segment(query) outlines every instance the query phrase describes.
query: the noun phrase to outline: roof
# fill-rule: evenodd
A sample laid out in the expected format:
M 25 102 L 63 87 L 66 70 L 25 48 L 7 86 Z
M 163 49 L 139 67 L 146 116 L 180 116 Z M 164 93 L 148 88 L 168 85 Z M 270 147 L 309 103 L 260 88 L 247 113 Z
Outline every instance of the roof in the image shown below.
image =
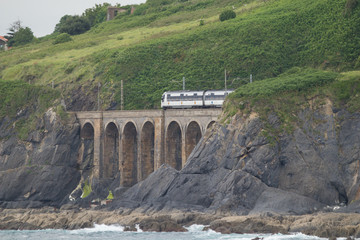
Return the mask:
M 190 93 L 197 93 L 202 92 L 200 93 L 207 92 L 211 92 L 209 93 L 214 92 L 212 93 L 226 92 L 230 93 L 234 91 L 234 89 L 229 89 L 225 90 L 204 90 L 206 91 L 202 90 L 185 90 L 171 91 L 167 91 L 163 93 L 165 94 L 166 92 L 166 94 L 170 93 L 173 94 Z
M 0 36 L 0 40 L 4 41 L 5 42 L 9 41 L 7 40 L 9 39 L 4 38 L 6 37 Z

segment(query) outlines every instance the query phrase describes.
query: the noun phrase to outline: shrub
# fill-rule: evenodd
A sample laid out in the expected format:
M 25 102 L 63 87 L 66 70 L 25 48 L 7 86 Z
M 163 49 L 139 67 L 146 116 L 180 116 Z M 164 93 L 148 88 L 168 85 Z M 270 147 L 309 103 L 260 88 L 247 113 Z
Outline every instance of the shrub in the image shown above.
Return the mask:
M 236 17 L 236 13 L 232 10 L 226 10 L 222 12 L 219 17 L 220 21 L 223 21 L 231 19 Z
M 76 15 L 74 16 L 66 15 L 61 18 L 59 23 L 55 26 L 55 31 L 53 32 L 67 33 L 71 35 L 75 35 L 84 33 L 90 29 L 90 23 L 88 19 L 86 17 L 82 16 L 81 17 Z
M 345 6 L 345 12 L 344 10 L 345 15 L 350 15 L 353 10 L 354 9 L 355 9 L 358 3 L 358 1 L 356 0 L 347 0 Z
M 67 33 L 63 33 L 59 35 L 58 35 L 53 42 L 53 44 L 65 43 L 66 42 L 72 41 L 72 40 L 71 36 Z

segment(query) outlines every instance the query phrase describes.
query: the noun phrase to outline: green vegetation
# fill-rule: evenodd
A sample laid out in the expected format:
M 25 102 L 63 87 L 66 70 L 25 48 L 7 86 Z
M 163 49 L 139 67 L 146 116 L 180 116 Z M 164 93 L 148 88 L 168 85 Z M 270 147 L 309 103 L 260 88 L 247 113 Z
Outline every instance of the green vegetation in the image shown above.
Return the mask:
M 55 28 L 55 32 L 63 33 L 67 33 L 71 35 L 75 35 L 84 33 L 90 29 L 90 23 L 86 18 L 78 16 L 74 16 L 66 15 L 61 18 L 59 23 L 57 24 Z
M 60 96 L 58 92 L 48 87 L 39 86 L 31 85 L 27 83 L 20 81 L 8 81 L 0 80 L 0 102 L 2 103 L 0 106 L 0 119 L 6 116 L 11 117 L 15 117 L 19 112 L 28 108 L 35 108 L 40 112 L 42 112 L 52 105 L 54 100 Z M 34 102 L 36 105 L 35 107 Z
M 360 112 L 360 71 L 352 71 L 350 72 L 342 73 L 339 78 L 339 81 L 334 82 L 330 87 L 333 98 L 338 108 L 344 107 L 351 112 Z
M 262 81 L 258 81 L 251 84 L 248 84 L 238 89 L 232 94 L 230 99 L 249 99 L 253 100 L 262 99 L 266 97 L 270 97 L 274 95 L 282 94 L 288 92 L 300 91 L 304 91 L 311 88 L 315 89 L 318 87 L 330 82 L 334 81 L 338 74 L 333 72 L 326 72 L 313 69 L 309 69 L 293 68 L 275 78 L 267 79 Z
M 227 120 L 235 114 L 241 112 L 245 114 L 253 112 L 260 114 L 260 118 L 266 122 L 270 114 L 276 114 L 280 117 L 283 124 L 281 130 L 290 129 L 296 119 L 295 117 L 297 113 L 301 108 L 303 103 L 307 103 L 307 98 L 311 99 L 315 93 L 323 86 L 326 86 L 331 83 L 337 78 L 338 74 L 333 72 L 328 72 L 311 69 L 304 69 L 295 67 L 275 78 L 267 79 L 242 86 L 229 96 L 229 98 L 224 107 L 225 111 L 223 122 Z
M 59 97 L 59 93 L 51 88 L 47 87 L 31 85 L 20 81 L 8 81 L 0 80 L 0 118 L 4 118 L 6 116 L 10 118 L 17 118 L 18 120 L 15 125 L 19 138 L 25 140 L 30 132 L 36 129 L 36 124 L 41 116 L 48 108 L 54 104 L 54 100 Z M 19 118 L 22 116 L 28 116 L 25 118 Z
M 82 16 L 86 18 L 90 24 L 91 27 L 103 22 L 106 21 L 107 13 L 107 9 L 110 5 L 109 3 L 105 3 L 103 4 L 95 4 L 95 7 L 87 9 L 85 11 Z
M 87 179 L 85 182 L 82 190 L 83 192 L 81 196 L 82 199 L 87 197 L 92 191 L 91 184 Z
M 125 6 L 129 11 L 118 15 L 115 20 L 103 22 L 101 15 L 105 5 L 97 6 L 81 16 L 87 16 L 92 28 L 84 34 L 73 36 L 73 41 L 55 44 L 56 34 L 41 39 L 36 43 L 0 53 L 2 63 L 0 67 L 0 77 L 6 81 L 22 80 L 40 86 L 49 85 L 53 80 L 56 89 L 66 97 L 72 94 L 75 89 L 81 89 L 89 96 L 96 100 L 98 83 L 101 82 L 100 96 L 103 110 L 113 106 L 119 109 L 120 97 L 120 80 L 124 80 L 125 109 L 140 109 L 159 108 L 161 95 L 164 91 L 181 89 L 181 79 L 185 75 L 187 89 L 222 89 L 224 85 L 224 69 L 228 70 L 228 88 L 250 87 L 247 83 L 251 73 L 256 84 L 266 86 L 267 95 L 258 96 L 269 96 L 278 90 L 274 85 L 278 84 L 285 93 L 308 91 L 313 88 L 329 84 L 337 73 L 360 69 L 360 8 L 356 0 L 316 0 L 296 0 L 240 0 L 148 0 L 146 4 L 137 5 L 134 14 L 130 14 L 130 6 Z M 229 21 L 220 22 L 219 14 L 232 7 L 237 17 Z M 286 72 L 296 66 L 304 70 L 304 74 Z M 280 79 L 290 81 L 292 77 L 296 77 L 290 85 L 282 86 Z M 237 105 L 232 108 L 235 113 L 241 106 L 233 99 Z M 243 98 L 242 94 L 240 88 L 236 93 L 238 98 Z M 200 27 L 199 20 L 207 23 Z
M 358 0 L 347 0 L 346 2 L 345 9 L 344 13 L 347 15 L 351 15 L 351 13 L 353 10 L 354 9 L 355 9 L 358 4 Z
M 61 18 L 59 22 L 55 27 L 54 33 L 67 33 L 73 35 L 81 34 L 87 31 L 92 27 L 102 22 L 106 21 L 107 13 L 107 9 L 110 5 L 108 2 L 103 4 L 96 4 L 95 7 L 87 9 L 83 12 L 82 16 L 73 15 L 75 16 L 65 15 Z
M 7 36 L 5 36 L 9 41 L 8 40 L 8 44 L 10 47 L 15 46 L 20 46 L 29 43 L 33 41 L 34 37 L 32 30 L 28 27 L 23 27 L 20 20 L 18 20 L 11 24 L 10 28 L 9 29 L 9 33 L 7 33 Z
M 53 44 L 58 44 L 67 42 L 72 41 L 72 40 L 71 36 L 67 33 L 62 33 L 58 35 L 53 42 Z
M 26 28 L 21 28 L 15 33 L 13 37 L 10 41 L 11 46 L 18 46 L 26 44 L 31 42 L 34 38 L 34 36 L 32 30 L 28 27 L 24 27 Z
M 301 125 L 297 116 L 298 112 L 305 108 L 316 109 L 320 108 L 327 103 L 327 99 L 331 100 L 337 108 L 345 108 L 352 112 L 360 112 L 360 71 L 353 71 L 340 74 L 332 72 L 310 69 L 293 68 L 275 78 L 267 79 L 243 86 L 237 89 L 234 93 L 230 94 L 225 106 L 225 111 L 222 122 L 228 122 L 230 118 L 237 113 L 246 115 L 251 113 L 256 112 L 263 121 L 265 128 L 263 133 L 270 141 L 274 141 L 285 132 L 291 132 L 297 124 Z M 279 126 L 275 127 L 269 123 L 268 118 L 275 113 L 279 120 Z
M 220 21 L 224 21 L 235 18 L 236 17 L 236 13 L 234 11 L 230 10 L 226 10 L 224 11 L 220 14 L 219 19 Z
M 114 198 L 113 194 L 111 190 L 109 190 L 109 193 L 106 199 L 107 200 L 113 200 Z

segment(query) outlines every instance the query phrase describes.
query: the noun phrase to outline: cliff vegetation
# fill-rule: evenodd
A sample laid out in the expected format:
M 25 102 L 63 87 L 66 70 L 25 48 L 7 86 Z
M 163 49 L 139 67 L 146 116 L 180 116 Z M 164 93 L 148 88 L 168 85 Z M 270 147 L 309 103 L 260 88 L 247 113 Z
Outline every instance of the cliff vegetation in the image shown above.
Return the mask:
M 120 80 L 124 80 L 125 109 L 140 109 L 159 108 L 161 94 L 167 90 L 181 89 L 181 79 L 185 75 L 187 89 L 224 89 L 224 69 L 228 74 L 228 87 L 237 88 L 247 83 L 252 73 L 254 81 L 268 82 L 267 87 L 274 83 L 274 77 L 284 78 L 284 74 L 293 67 L 310 68 L 339 73 L 359 69 L 360 65 L 359 53 L 360 49 L 360 8 L 356 0 L 320 1 L 262 0 L 223 1 L 217 0 L 190 0 L 186 1 L 170 0 L 165 1 L 149 0 L 144 4 L 138 5 L 132 15 L 129 11 L 119 14 L 115 20 L 95 24 L 87 33 L 74 36 L 72 41 L 53 45 L 58 33 L 49 35 L 22 47 L 15 48 L 10 51 L 0 53 L 1 62 L 0 77 L 6 81 L 21 81 L 40 86 L 50 86 L 52 82 L 70 110 L 97 110 L 97 93 L 100 89 L 101 109 L 118 109 L 120 105 Z M 233 10 L 236 14 L 236 18 L 221 22 L 218 15 L 226 10 Z M 316 70 L 305 70 L 307 76 L 317 78 L 320 72 Z M 305 77 L 302 72 L 298 70 L 299 78 Z M 298 88 L 307 87 L 299 84 Z M 292 73 L 295 78 L 297 73 Z

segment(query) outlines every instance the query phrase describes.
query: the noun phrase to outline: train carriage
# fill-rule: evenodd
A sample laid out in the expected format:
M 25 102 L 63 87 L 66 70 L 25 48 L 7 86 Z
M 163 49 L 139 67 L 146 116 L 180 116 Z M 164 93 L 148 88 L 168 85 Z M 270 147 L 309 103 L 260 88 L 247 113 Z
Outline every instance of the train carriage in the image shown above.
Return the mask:
M 221 107 L 227 95 L 234 91 L 232 90 L 209 90 L 205 91 L 172 91 L 166 92 L 162 95 L 161 102 L 161 106 L 163 109 L 172 108 L 196 108 L 217 107 Z
M 233 90 L 226 90 L 228 91 L 222 90 L 210 90 L 208 91 L 204 91 L 204 106 L 209 107 L 222 107 L 224 101 L 226 97 L 229 93 L 233 92 Z

